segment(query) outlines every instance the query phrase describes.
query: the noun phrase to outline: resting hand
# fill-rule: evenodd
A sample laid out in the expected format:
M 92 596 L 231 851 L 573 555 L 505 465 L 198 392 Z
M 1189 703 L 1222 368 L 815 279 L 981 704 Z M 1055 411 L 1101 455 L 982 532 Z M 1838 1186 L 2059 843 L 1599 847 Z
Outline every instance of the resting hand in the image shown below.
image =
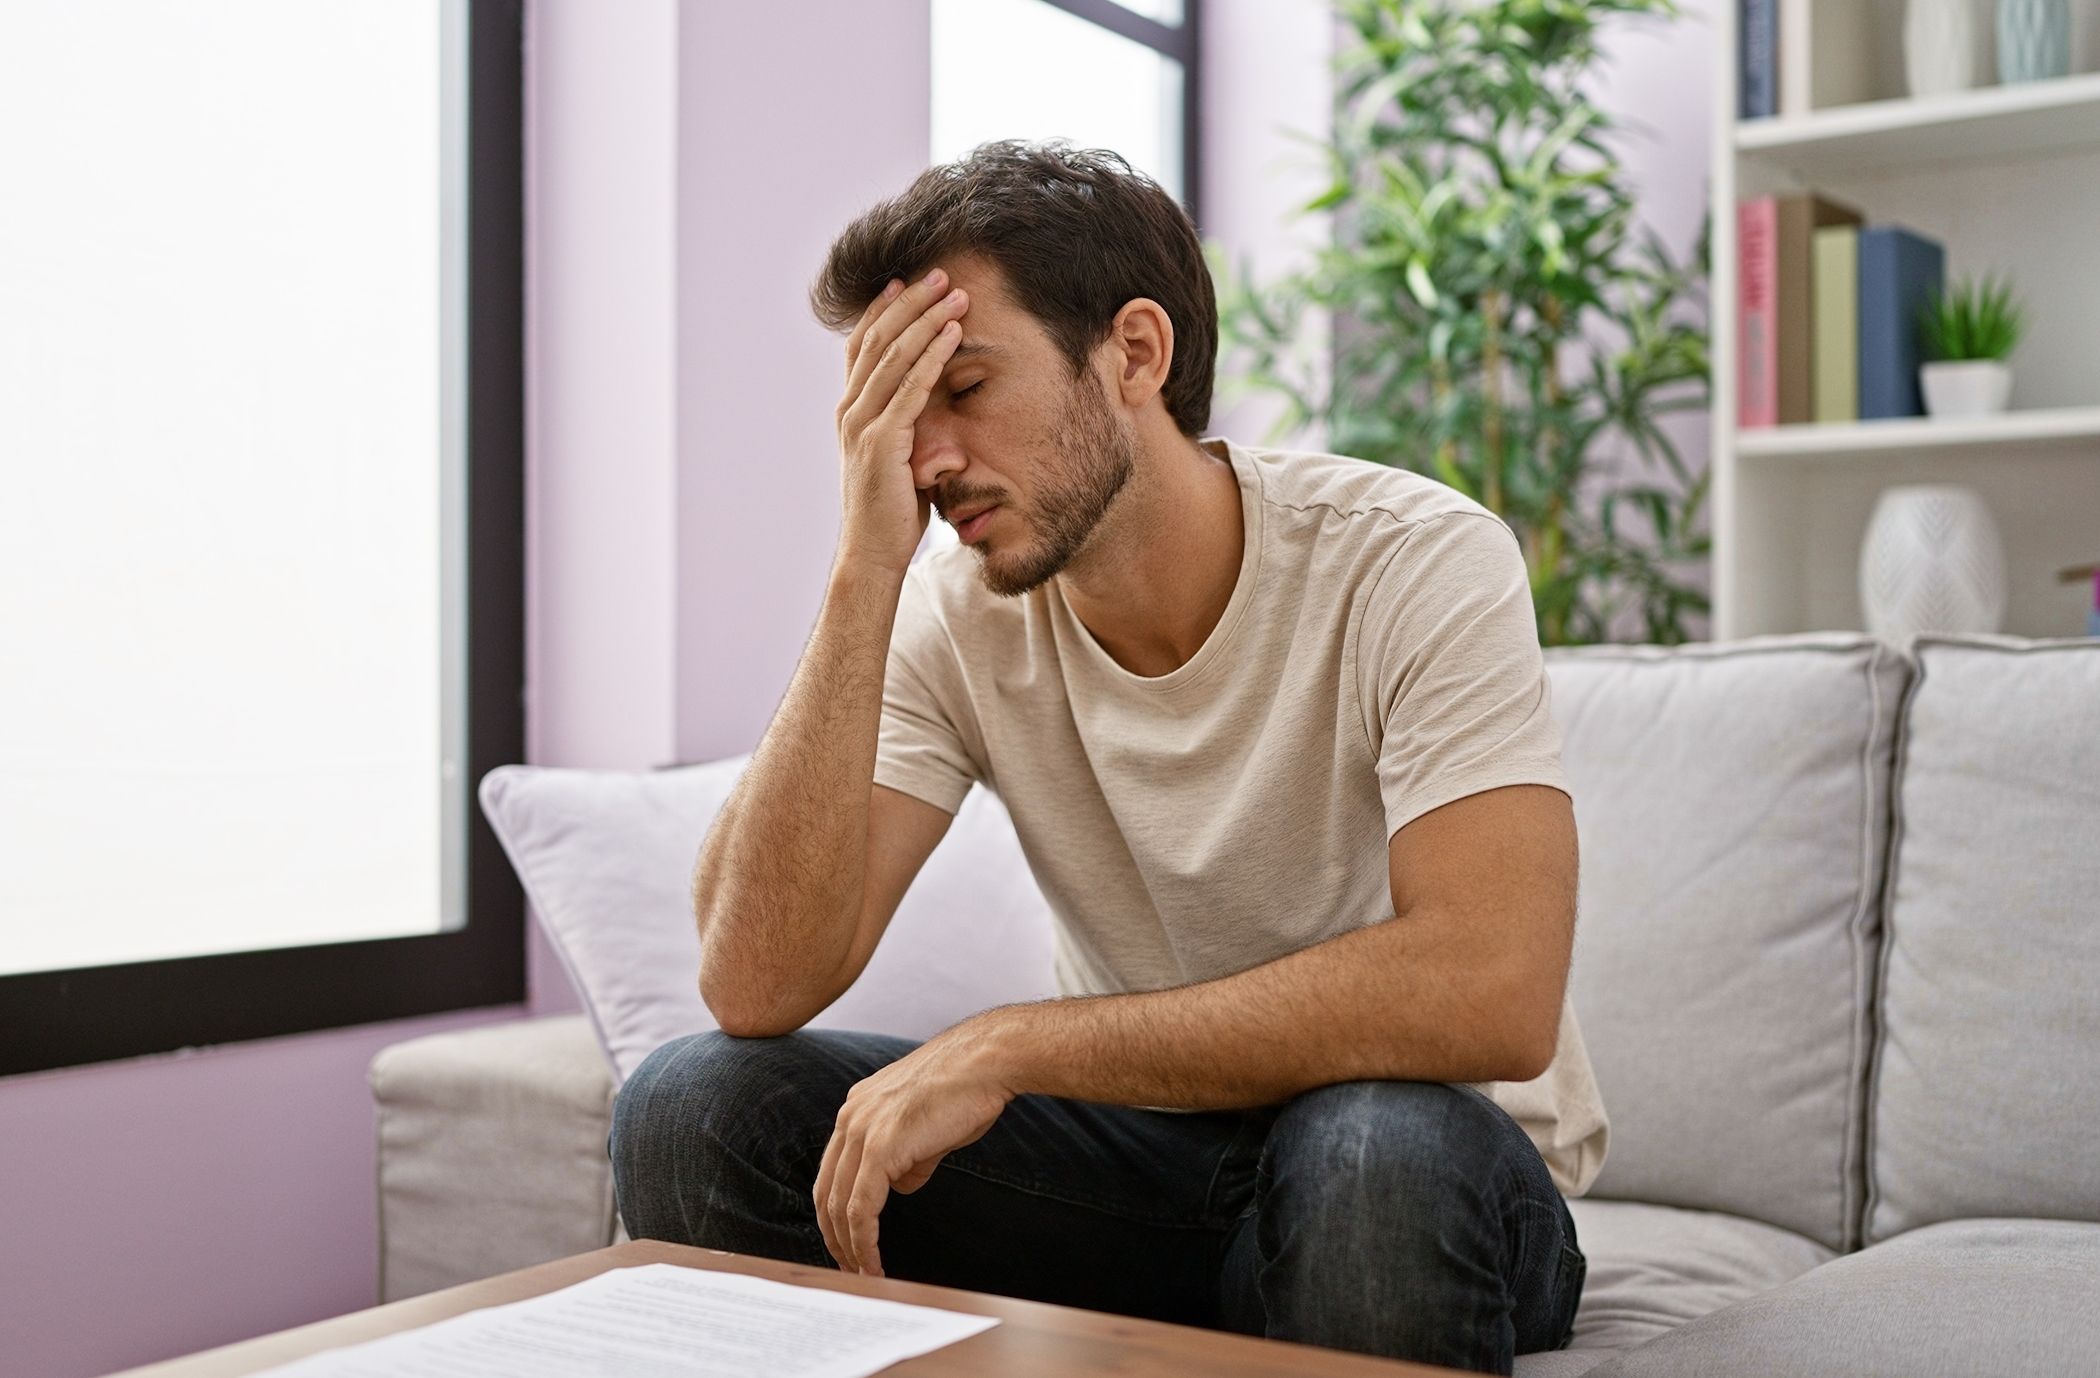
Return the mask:
M 987 1133 L 1014 1095 L 1000 1080 L 986 1016 L 978 1015 L 947 1030 L 852 1086 L 840 1111 L 812 1191 L 817 1216 L 828 1249 L 843 1270 L 882 1276 L 877 1242 L 879 1213 L 891 1189 L 909 1195 L 925 1183 L 948 1152 L 977 1141 Z

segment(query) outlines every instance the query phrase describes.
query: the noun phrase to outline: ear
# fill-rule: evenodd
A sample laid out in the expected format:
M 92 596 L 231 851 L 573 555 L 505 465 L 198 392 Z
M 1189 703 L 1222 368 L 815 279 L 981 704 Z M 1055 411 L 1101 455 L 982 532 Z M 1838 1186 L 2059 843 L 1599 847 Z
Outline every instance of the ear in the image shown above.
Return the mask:
M 1126 406 L 1136 410 L 1163 390 L 1173 359 L 1174 334 L 1170 317 L 1162 306 L 1150 298 L 1134 298 L 1119 311 L 1110 329 L 1108 358 L 1115 371 L 1112 381 L 1116 396 Z

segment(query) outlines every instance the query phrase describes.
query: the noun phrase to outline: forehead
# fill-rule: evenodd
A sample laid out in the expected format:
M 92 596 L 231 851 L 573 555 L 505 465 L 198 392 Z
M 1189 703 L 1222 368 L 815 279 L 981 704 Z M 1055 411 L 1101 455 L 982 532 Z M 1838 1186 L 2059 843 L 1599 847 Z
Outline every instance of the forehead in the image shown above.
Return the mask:
M 939 261 L 938 265 L 948 273 L 953 285 L 968 293 L 968 306 L 961 319 L 965 337 L 950 357 L 955 364 L 977 357 L 997 358 L 1001 354 L 1011 354 L 1022 341 L 1029 318 L 1009 300 L 1003 275 L 993 261 L 976 256 L 960 255 Z

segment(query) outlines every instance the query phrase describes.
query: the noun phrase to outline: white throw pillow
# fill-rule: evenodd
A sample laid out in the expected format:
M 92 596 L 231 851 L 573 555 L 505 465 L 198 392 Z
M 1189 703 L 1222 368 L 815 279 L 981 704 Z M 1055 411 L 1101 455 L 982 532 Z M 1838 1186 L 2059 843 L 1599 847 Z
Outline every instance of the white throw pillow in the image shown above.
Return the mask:
M 674 1037 L 716 1026 L 698 993 L 698 938 L 690 903 L 691 870 L 712 820 L 751 758 L 748 754 L 705 764 L 641 771 L 507 765 L 489 771 L 478 788 L 479 800 L 576 989 L 620 1082 L 651 1052 Z M 1054 996 L 1052 917 L 1025 861 L 1004 806 L 990 790 L 975 786 L 902 902 L 859 981 L 809 1023 L 811 1027 L 862 1029 L 924 1039 L 986 1007 Z

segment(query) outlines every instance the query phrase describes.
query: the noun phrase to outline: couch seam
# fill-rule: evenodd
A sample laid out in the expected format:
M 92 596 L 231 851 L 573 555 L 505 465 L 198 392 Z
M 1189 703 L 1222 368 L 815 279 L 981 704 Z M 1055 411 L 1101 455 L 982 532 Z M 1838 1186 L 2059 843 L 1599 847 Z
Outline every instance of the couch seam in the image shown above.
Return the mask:
M 1864 660 L 1870 710 L 1860 761 L 1862 792 L 1857 853 L 1860 871 L 1856 906 L 1847 927 L 1855 1005 L 1849 1029 L 1845 1129 L 1840 1149 L 1839 1179 L 1841 1184 L 1837 1244 L 1844 1253 L 1856 1249 L 1855 1224 L 1864 1190 L 1864 1088 L 1868 1043 L 1871 1033 L 1868 934 L 1869 916 L 1876 913 L 1880 897 L 1877 871 L 1886 874 L 1886 851 L 1877 856 L 1872 845 L 1877 816 L 1886 803 L 1876 788 L 1875 753 L 1883 716 L 1882 669 L 1886 658 L 1883 646 L 1875 645 Z
M 1895 717 L 1890 776 L 1890 824 L 1881 894 L 1881 938 L 1868 1005 L 1871 1034 L 1861 1107 L 1861 1157 L 1863 1188 L 1853 1228 L 1858 1248 L 1866 1247 L 1871 1221 L 1881 1199 L 1880 1182 L 1873 1162 L 1878 1134 L 1879 1083 L 1884 1071 L 1887 1039 L 1885 1000 L 1888 971 L 1896 938 L 1893 902 L 1900 873 L 1901 843 L 1905 820 L 1899 801 L 1906 772 L 1915 699 L 1926 676 L 1925 656 L 1913 639 L 1911 673 Z

